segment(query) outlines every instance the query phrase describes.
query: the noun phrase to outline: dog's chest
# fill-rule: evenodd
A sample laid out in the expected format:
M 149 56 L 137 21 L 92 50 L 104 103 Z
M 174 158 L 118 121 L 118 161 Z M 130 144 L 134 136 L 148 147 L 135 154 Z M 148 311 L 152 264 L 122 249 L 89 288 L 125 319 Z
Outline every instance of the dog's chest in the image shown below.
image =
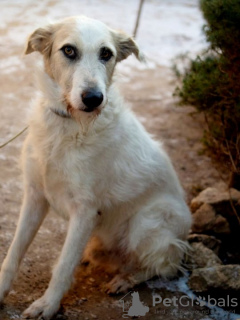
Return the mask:
M 114 144 L 83 144 L 79 145 L 65 142 L 59 148 L 50 150 L 50 155 L 44 163 L 44 185 L 46 196 L 54 209 L 64 216 L 68 214 L 71 205 L 83 202 L 94 202 L 100 210 L 109 207 L 117 206 L 120 203 L 127 202 L 141 193 L 146 186 L 147 182 L 143 175 L 141 166 L 136 166 L 136 162 L 121 152 L 121 147 Z
M 83 201 L 91 201 L 93 198 L 93 188 L 97 183 L 97 173 L 96 166 L 93 165 L 95 156 L 89 154 L 89 150 L 77 146 L 70 143 L 62 143 L 63 148 L 59 148 L 55 150 L 51 150 L 48 158 L 43 160 L 44 164 L 43 169 L 43 183 L 46 196 L 51 205 L 59 212 L 65 215 L 65 212 L 68 212 L 71 205 L 79 203 Z

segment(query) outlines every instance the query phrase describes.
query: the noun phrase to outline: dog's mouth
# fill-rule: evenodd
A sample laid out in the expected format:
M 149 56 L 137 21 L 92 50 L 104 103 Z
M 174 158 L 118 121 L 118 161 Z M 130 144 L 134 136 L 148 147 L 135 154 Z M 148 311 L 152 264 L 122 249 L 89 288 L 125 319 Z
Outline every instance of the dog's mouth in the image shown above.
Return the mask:
M 80 107 L 77 108 L 72 105 L 67 96 L 68 95 L 65 95 L 63 101 L 63 102 L 66 107 L 66 111 L 64 116 L 69 117 L 74 117 L 74 115 L 78 115 L 78 116 L 83 113 L 89 114 L 89 116 L 95 116 L 100 114 L 103 108 L 102 100 L 100 104 L 99 103 L 94 101 L 90 103 L 88 103 L 87 107 L 85 104 L 81 103 Z
M 86 136 L 93 128 L 95 122 L 97 118 L 101 112 L 103 108 L 102 106 L 91 111 L 86 111 L 83 109 L 74 107 L 69 101 L 65 95 L 62 103 L 66 106 L 66 110 L 50 108 L 52 109 L 50 110 L 55 114 L 63 118 L 73 119 L 78 123 L 80 124 L 81 131 L 83 136 Z

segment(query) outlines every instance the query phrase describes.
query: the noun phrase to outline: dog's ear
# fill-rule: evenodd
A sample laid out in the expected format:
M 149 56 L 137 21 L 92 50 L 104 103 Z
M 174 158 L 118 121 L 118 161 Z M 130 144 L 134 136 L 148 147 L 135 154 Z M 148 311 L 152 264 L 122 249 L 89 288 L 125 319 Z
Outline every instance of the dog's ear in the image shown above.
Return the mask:
M 50 54 L 52 45 L 53 25 L 49 25 L 43 28 L 39 28 L 32 33 L 29 37 L 27 41 L 26 47 L 24 52 L 25 54 L 29 54 L 35 51 L 37 51 L 43 54 Z
M 144 62 L 145 60 L 144 56 L 143 55 L 140 51 L 138 46 L 134 40 L 133 39 L 133 38 L 124 33 L 120 32 L 115 32 L 114 30 L 113 34 L 116 47 L 117 51 L 117 62 L 121 61 L 127 58 L 129 55 L 134 54 L 139 61 Z

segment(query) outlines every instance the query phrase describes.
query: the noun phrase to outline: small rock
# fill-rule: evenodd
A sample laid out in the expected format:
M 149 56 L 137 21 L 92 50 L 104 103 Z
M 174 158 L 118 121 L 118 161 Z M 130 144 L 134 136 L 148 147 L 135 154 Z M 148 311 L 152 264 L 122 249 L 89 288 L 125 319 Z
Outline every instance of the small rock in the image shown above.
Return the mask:
M 203 268 L 215 266 L 223 264 L 222 263 L 222 262 L 214 252 L 210 249 L 205 246 L 200 242 L 198 243 L 192 243 L 191 245 L 193 249 L 186 258 L 185 263 L 186 264 L 188 269 L 193 270 L 197 268 Z
M 198 234 L 194 233 L 196 234 L 190 234 L 188 237 L 189 244 L 190 243 L 200 242 L 202 243 L 208 248 L 214 251 L 215 254 L 218 255 L 220 248 L 221 244 L 221 240 L 220 240 L 213 236 L 202 234 Z
M 188 284 L 191 289 L 196 292 L 205 292 L 209 290 L 240 290 L 240 265 L 219 265 L 221 266 L 216 266 L 208 268 L 202 268 L 193 270 L 193 271 L 189 279 Z
M 212 232 L 216 234 L 230 234 L 230 227 L 228 222 L 227 219 L 222 216 L 217 214 L 212 206 L 206 203 L 205 203 L 198 210 L 197 209 L 193 215 L 193 219 L 192 230 L 193 233 L 199 233 Z
M 203 190 L 198 196 L 191 201 L 191 203 L 190 207 L 193 213 L 203 205 L 204 203 L 212 205 L 214 207 L 219 205 L 220 204 L 224 203 L 229 202 L 230 198 L 230 194 L 231 195 L 231 199 L 234 204 L 236 204 L 240 202 L 240 191 L 233 189 L 232 189 L 225 191 L 221 191 L 216 188 L 208 188 L 204 190 Z

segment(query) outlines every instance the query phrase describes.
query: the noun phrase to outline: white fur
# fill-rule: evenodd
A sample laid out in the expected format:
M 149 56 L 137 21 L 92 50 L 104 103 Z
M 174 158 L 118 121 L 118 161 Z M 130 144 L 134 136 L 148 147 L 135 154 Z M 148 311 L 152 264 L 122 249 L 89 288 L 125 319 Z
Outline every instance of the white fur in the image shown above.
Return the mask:
M 133 53 L 140 59 L 139 49 L 133 40 L 124 34 L 114 31 L 97 21 L 85 18 L 73 17 L 38 30 L 30 36 L 26 53 L 39 50 L 43 55 L 46 67 L 39 77 L 40 97 L 36 98 L 29 125 L 29 132 L 24 145 L 22 161 L 23 165 L 25 194 L 19 221 L 14 239 L 7 256 L 2 265 L 0 277 L 0 302 L 9 291 L 20 262 L 46 214 L 49 205 L 60 215 L 69 219 L 69 225 L 66 240 L 48 288 L 42 297 L 36 301 L 25 311 L 24 316 L 33 318 L 41 315 L 46 319 L 50 319 L 59 307 L 62 296 L 70 286 L 74 270 L 82 256 L 87 243 L 92 235 L 105 251 L 117 252 L 119 273 L 108 285 L 108 293 L 122 291 L 155 275 L 169 276 L 174 275 L 179 268 L 183 254 L 187 246 L 186 238 L 191 222 L 190 214 L 180 184 L 170 161 L 162 147 L 152 139 L 123 101 L 112 83 L 112 75 L 116 63 Z M 97 110 L 90 113 L 82 111 L 84 107 L 80 98 L 82 92 L 93 85 L 103 92 L 104 100 Z M 69 62 L 60 49 L 66 43 L 74 43 L 82 54 L 77 61 Z M 98 52 L 101 46 L 111 48 L 113 56 L 105 65 L 99 59 Z M 67 103 L 70 108 L 71 118 L 64 118 L 54 113 L 52 109 L 67 112 Z M 93 245 L 89 242 L 85 255 L 86 259 L 90 258 Z M 51 45 L 51 53 L 47 52 Z

